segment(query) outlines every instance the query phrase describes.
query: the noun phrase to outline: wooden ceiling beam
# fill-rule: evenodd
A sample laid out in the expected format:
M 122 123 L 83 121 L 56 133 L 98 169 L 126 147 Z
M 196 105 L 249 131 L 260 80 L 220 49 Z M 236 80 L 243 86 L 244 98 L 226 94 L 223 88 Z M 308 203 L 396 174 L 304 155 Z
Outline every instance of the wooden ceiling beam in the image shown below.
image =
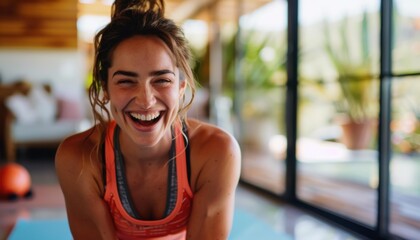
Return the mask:
M 210 8 L 214 5 L 215 5 L 220 1 L 218 0 L 186 0 L 174 8 L 173 12 L 168 13 L 168 17 L 172 19 L 176 22 L 180 22 L 193 18 L 199 14 L 201 12 L 206 9 Z

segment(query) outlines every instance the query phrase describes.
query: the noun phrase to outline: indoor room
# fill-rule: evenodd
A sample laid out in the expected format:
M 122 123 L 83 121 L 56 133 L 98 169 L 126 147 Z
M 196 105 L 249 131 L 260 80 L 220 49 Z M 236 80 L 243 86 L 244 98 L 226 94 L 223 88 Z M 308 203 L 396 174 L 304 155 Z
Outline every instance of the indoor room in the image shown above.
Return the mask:
M 190 66 L 196 82 L 196 92 L 185 91 L 186 98 L 195 97 L 186 115 L 190 118 L 214 125 L 231 135 L 238 142 L 241 154 L 239 183 L 235 191 L 233 218 L 228 240 L 265 239 L 308 240 L 351 239 L 420 239 L 420 94 L 420 1 L 414 0 L 165 0 L 165 16 L 181 27 L 191 51 Z M 63 193 L 60 187 L 55 167 L 55 158 L 59 144 L 69 136 L 86 131 L 99 122 L 92 109 L 89 88 L 94 83 L 95 35 L 111 21 L 111 0 L 0 0 L 0 239 L 72 239 Z

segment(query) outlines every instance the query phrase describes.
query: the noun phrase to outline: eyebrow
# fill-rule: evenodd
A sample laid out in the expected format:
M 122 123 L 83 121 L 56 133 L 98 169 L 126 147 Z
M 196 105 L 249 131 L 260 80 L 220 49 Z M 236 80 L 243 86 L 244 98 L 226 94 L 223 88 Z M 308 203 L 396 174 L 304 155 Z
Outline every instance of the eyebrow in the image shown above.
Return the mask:
M 158 76 L 167 74 L 171 74 L 175 76 L 175 74 L 174 72 L 170 70 L 165 69 L 163 70 L 159 70 L 153 71 L 149 73 L 149 76 Z M 113 77 L 117 75 L 122 75 L 132 77 L 138 77 L 139 75 L 135 72 L 121 70 L 117 70 L 119 71 L 114 72 Z
M 137 77 L 138 75 L 137 73 L 128 71 L 119 70 L 119 71 L 114 72 L 113 76 L 112 74 L 113 77 L 117 75 L 122 75 L 132 77 Z
M 152 72 L 148 74 L 151 76 L 158 76 L 167 74 L 171 74 L 175 76 L 175 73 L 173 71 L 166 69 L 162 70 L 152 71 Z

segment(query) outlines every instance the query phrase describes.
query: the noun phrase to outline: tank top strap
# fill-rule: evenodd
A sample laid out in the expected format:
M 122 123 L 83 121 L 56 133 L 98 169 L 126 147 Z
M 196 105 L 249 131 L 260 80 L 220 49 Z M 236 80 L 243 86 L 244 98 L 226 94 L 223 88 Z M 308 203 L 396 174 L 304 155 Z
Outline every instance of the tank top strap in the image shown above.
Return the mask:
M 105 186 L 104 184 L 105 190 L 104 199 L 109 200 L 111 196 L 110 194 L 115 190 L 117 190 L 117 187 L 115 181 L 112 181 L 113 177 L 113 175 L 115 172 L 115 166 L 114 143 L 113 138 L 114 136 L 114 132 L 116 127 L 116 123 L 115 121 L 111 121 L 108 126 L 107 131 L 105 136 L 104 147 L 104 156 L 105 178 L 104 176 Z
M 185 140 L 186 138 L 185 134 L 182 129 L 182 124 L 178 121 L 175 125 L 176 150 L 176 163 L 179 180 L 178 182 L 180 189 L 184 189 L 189 196 L 192 197 L 193 195 L 189 182 L 188 172 L 187 167 L 190 164 L 187 164 L 187 159 L 190 157 L 187 157 L 187 150 L 188 140 L 189 139 Z

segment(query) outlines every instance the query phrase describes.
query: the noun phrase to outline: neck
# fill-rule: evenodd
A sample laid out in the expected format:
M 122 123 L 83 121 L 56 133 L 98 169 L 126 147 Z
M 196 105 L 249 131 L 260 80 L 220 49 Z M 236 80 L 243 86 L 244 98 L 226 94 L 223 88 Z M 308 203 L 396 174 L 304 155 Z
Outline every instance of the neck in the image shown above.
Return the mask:
M 171 131 L 167 131 L 169 132 L 160 140 L 158 144 L 151 146 L 145 147 L 136 145 L 134 142 L 127 138 L 121 137 L 121 132 L 119 137 L 120 145 L 120 150 L 122 155 L 123 155 L 126 166 L 156 166 L 160 166 L 165 165 L 170 157 L 170 151 L 172 144 L 172 136 Z

